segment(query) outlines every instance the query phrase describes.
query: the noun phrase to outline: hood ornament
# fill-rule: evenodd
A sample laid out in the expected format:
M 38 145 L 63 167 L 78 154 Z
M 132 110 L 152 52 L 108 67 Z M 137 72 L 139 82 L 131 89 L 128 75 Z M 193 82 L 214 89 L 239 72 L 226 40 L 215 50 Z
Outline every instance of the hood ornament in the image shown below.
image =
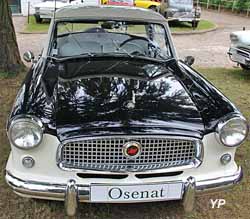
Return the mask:
M 130 110 L 135 108 L 135 102 L 136 104 L 135 97 L 135 93 L 133 89 L 132 92 L 132 96 L 131 100 L 130 100 L 126 103 L 125 107 Z

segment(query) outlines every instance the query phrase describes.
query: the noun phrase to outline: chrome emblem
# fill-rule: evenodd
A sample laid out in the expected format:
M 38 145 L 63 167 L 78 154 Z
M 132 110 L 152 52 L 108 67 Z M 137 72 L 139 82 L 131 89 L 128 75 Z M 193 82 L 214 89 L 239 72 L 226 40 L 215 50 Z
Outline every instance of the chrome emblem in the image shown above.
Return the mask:
M 129 142 L 127 142 L 127 143 L 123 145 L 123 153 L 127 158 L 132 159 L 136 158 L 141 154 L 141 150 L 142 148 L 140 143 L 133 141 Z

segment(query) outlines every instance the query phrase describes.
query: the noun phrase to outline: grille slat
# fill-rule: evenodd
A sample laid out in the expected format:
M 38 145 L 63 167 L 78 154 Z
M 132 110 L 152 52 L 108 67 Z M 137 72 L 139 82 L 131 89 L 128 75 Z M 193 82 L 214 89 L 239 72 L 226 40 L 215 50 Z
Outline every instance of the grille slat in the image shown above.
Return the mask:
M 97 170 L 116 171 L 141 171 L 172 167 L 188 165 L 194 161 L 196 157 L 196 149 L 197 145 L 193 140 L 161 137 L 121 137 L 102 137 L 104 138 L 86 139 L 73 141 L 63 144 L 61 148 L 60 163 L 64 166 L 62 167 L 80 169 Z M 123 153 L 123 145 L 130 141 L 135 141 L 141 144 L 141 153 L 137 158 L 131 159 L 127 158 Z

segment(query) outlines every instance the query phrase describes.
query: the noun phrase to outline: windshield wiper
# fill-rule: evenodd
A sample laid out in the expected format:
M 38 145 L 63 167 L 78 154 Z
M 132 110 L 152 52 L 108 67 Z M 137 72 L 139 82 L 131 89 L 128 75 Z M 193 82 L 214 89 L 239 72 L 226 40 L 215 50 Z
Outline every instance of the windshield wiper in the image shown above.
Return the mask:
M 70 56 L 64 56 L 60 57 L 53 56 L 49 56 L 47 57 L 54 61 L 60 61 L 58 62 L 65 61 L 75 59 L 85 58 L 100 57 L 112 57 L 110 56 L 119 57 L 125 57 L 133 59 L 151 61 L 159 63 L 166 64 L 170 63 L 173 60 L 175 60 L 175 58 L 170 57 L 167 59 L 158 59 L 146 56 L 134 55 L 128 54 L 130 53 L 114 52 L 111 52 L 107 53 L 83 53 L 78 55 Z
M 112 42 L 116 48 L 117 52 L 118 51 L 122 50 L 124 52 L 129 56 L 132 58 L 133 58 L 133 55 L 128 52 L 128 51 L 123 48 L 120 47 L 120 46 L 115 40 L 111 39 Z
M 48 58 L 49 58 L 56 61 L 64 61 L 72 59 L 82 58 L 86 58 L 98 56 L 96 55 L 98 54 L 94 53 L 86 52 L 88 53 L 83 53 L 78 55 L 70 56 L 48 56 Z

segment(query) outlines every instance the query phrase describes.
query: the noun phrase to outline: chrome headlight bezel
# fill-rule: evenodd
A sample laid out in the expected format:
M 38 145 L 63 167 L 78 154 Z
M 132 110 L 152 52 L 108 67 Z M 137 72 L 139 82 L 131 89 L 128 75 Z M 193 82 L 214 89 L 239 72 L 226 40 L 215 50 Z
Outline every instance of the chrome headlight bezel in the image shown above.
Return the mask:
M 243 116 L 239 115 L 233 115 L 235 116 L 227 117 L 225 118 L 220 121 L 217 126 L 216 131 L 216 138 L 218 141 L 220 143 L 225 146 L 230 147 L 236 147 L 242 144 L 246 139 L 248 135 L 249 129 L 249 127 L 246 120 Z M 237 122 L 241 123 L 241 124 L 245 131 L 244 131 L 245 133 L 241 140 L 232 144 L 227 143 L 222 137 L 222 133 L 224 130 L 229 124 L 234 123 L 234 122 L 237 123 Z
M 231 43 L 234 43 L 232 44 L 239 42 L 239 38 L 238 35 L 237 35 L 233 33 L 230 34 L 230 39 Z
M 43 139 L 43 134 L 44 128 L 43 124 L 41 120 L 35 116 L 30 115 L 26 115 L 24 116 L 18 116 L 11 120 L 9 127 L 7 132 L 10 143 L 14 146 L 18 148 L 23 150 L 27 150 L 32 149 L 40 145 Z M 39 140 L 33 145 L 27 146 L 23 146 L 16 144 L 15 140 L 13 137 L 13 130 L 14 130 L 16 125 L 20 125 L 20 123 L 25 123 L 31 125 L 33 125 L 34 128 L 38 130 L 39 138 Z

